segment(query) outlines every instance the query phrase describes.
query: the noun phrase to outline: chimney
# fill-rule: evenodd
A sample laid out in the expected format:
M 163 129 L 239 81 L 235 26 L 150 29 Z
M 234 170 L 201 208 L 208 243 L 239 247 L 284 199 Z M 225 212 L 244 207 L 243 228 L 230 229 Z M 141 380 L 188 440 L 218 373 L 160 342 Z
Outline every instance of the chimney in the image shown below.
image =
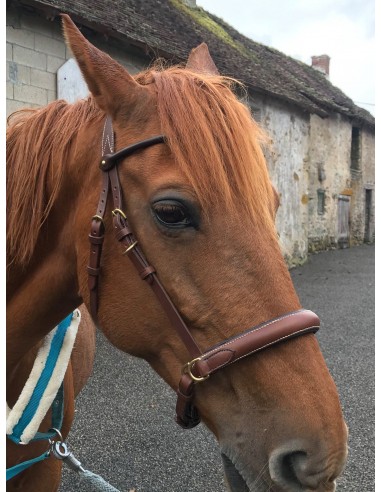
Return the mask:
M 327 55 L 322 55 L 318 56 L 313 56 L 311 57 L 312 63 L 312 67 L 318 71 L 323 73 L 328 80 L 329 76 L 329 73 L 330 57 Z

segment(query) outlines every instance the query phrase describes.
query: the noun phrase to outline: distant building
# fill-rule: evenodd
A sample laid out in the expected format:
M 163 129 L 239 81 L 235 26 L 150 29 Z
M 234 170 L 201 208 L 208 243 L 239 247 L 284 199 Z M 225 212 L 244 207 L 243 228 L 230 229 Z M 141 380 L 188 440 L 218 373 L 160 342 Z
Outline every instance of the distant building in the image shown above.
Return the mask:
M 133 74 L 147 67 L 152 60 L 160 56 L 175 62 L 184 61 L 192 48 L 205 41 L 220 72 L 243 81 L 247 85 L 253 115 L 272 137 L 272 147 L 267 156 L 270 174 L 281 198 L 277 224 L 284 255 L 290 265 L 302 262 L 310 251 L 333 247 L 344 247 L 374 239 L 375 163 L 374 140 L 375 119 L 370 113 L 354 104 L 345 94 L 329 82 L 329 55 L 314 56 L 310 67 L 274 49 L 255 42 L 242 35 L 222 20 L 197 7 L 195 0 L 130 0 L 123 3 L 110 0 L 95 0 L 87 3 L 67 0 L 10 0 L 7 4 L 7 114 L 26 106 L 41 106 L 59 97 L 70 99 L 84 95 L 86 88 L 72 62 L 66 63 L 71 57 L 62 37 L 59 13 L 68 13 L 89 40 L 126 66 Z

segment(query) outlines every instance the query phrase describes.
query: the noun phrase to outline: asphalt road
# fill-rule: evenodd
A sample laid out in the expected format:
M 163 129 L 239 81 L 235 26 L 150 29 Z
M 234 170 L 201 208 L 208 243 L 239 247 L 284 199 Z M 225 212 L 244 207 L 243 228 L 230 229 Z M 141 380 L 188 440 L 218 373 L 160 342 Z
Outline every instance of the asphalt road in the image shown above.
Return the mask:
M 109 344 L 102 335 L 98 335 L 96 362 L 93 376 L 77 400 L 76 419 L 68 443 L 86 468 L 101 475 L 121 491 L 126 492 L 134 488 L 138 492 L 225 492 L 217 443 L 202 425 L 190 431 L 182 431 L 174 422 L 175 395 L 146 363 L 120 352 Z M 311 256 L 306 264 L 290 271 L 303 306 L 318 313 L 322 321 L 322 328 L 317 335 L 329 368 L 338 387 L 345 416 L 350 431 L 348 464 L 344 474 L 338 481 L 338 491 L 369 492 L 374 490 L 374 328 L 375 246 L 362 245 L 354 248 L 326 252 Z M 60 492 L 89 491 L 94 490 L 80 483 L 76 473 L 65 470 Z

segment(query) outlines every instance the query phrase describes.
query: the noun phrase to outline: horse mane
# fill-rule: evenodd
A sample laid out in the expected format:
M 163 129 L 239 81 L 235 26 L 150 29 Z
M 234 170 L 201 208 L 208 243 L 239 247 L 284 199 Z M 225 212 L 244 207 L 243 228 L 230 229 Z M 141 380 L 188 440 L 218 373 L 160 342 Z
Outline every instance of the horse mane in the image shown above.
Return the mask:
M 275 213 L 274 193 L 269 179 L 262 147 L 266 141 L 266 136 L 252 118 L 248 107 L 238 100 L 231 89 L 237 80 L 221 76 L 201 74 L 178 66 L 166 68 L 155 64 L 152 68 L 135 76 L 136 80 L 143 85 L 155 83 L 158 96 L 157 108 L 162 132 L 166 137 L 173 156 L 193 188 L 204 209 L 207 203 L 224 204 L 239 213 L 245 210 L 255 224 L 264 223 L 275 231 L 273 218 Z M 7 241 L 8 257 L 12 263 L 26 264 L 32 255 L 42 226 L 48 216 L 58 194 L 72 140 L 81 126 L 94 119 L 102 119 L 104 114 L 90 98 L 71 104 L 58 100 L 41 109 L 20 111 L 11 116 L 7 136 Z M 55 185 L 47 193 L 47 182 Z
M 42 226 L 47 218 L 59 191 L 68 155 L 73 138 L 83 124 L 95 118 L 102 118 L 102 113 L 91 99 L 70 104 L 62 100 L 57 100 L 42 108 L 20 110 L 8 117 L 7 140 L 7 260 L 10 264 L 14 263 L 22 265 L 28 262 L 33 252 Z M 48 191 L 47 182 L 51 183 L 52 189 Z

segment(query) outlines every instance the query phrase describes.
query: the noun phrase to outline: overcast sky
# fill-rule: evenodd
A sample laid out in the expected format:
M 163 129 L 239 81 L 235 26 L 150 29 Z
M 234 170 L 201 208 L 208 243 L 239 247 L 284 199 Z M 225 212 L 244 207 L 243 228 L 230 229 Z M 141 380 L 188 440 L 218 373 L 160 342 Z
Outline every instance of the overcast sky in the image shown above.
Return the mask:
M 375 6 L 373 0 L 203 0 L 196 0 L 199 6 L 223 19 L 243 34 L 255 41 L 275 48 L 310 65 L 312 55 L 326 54 L 330 56 L 330 81 L 338 87 L 358 105 L 365 108 L 373 114 L 375 113 L 375 17 Z

